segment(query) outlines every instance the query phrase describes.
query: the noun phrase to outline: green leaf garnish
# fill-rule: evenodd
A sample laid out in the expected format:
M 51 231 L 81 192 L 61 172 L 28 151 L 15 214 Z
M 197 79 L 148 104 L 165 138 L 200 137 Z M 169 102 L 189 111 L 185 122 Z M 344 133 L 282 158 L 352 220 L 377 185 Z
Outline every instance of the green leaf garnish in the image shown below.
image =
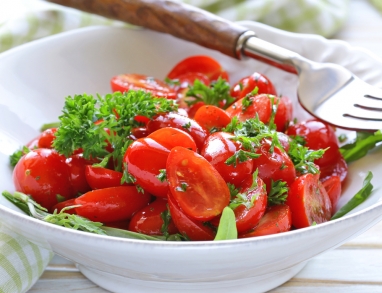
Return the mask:
M 347 203 L 332 216 L 331 220 L 337 219 L 343 216 L 364 202 L 370 195 L 373 189 L 373 185 L 371 184 L 371 180 L 373 176 L 372 172 L 369 171 L 363 182 L 363 186 Z
M 285 202 L 287 198 L 289 189 L 286 182 L 281 180 L 273 181 L 271 178 L 271 186 L 270 191 L 268 195 L 268 205 L 276 205 L 285 203 Z
M 220 220 L 216 236 L 215 235 L 214 241 L 227 240 L 237 239 L 238 235 L 236 224 L 235 214 L 234 213 L 232 209 L 226 206 L 223 210 Z
M 15 167 L 18 162 L 21 158 L 22 156 L 30 152 L 30 149 L 28 147 L 24 146 L 22 148 L 14 152 L 10 157 L 10 163 L 12 167 Z

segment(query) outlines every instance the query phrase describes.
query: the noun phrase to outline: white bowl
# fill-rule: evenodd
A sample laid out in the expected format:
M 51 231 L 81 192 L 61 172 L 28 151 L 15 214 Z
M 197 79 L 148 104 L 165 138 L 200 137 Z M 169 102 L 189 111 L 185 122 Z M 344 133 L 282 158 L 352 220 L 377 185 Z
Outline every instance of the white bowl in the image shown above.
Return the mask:
M 154 242 L 107 237 L 71 230 L 42 222 L 24 215 L 4 199 L 0 197 L 0 221 L 35 243 L 77 263 L 80 270 L 92 281 L 102 287 L 114 292 L 209 292 L 263 292 L 282 284 L 293 276 L 313 257 L 338 246 L 368 229 L 382 219 L 382 203 L 381 180 L 374 180 L 375 190 L 368 200 L 343 218 L 308 228 L 270 236 L 248 239 L 214 242 Z M 231 75 L 233 82 L 255 71 L 263 72 L 273 80 L 279 92 L 294 99 L 299 117 L 307 117 L 297 105 L 295 93 L 297 77 L 252 60 L 238 61 L 214 52 L 169 36 L 145 30 L 121 28 L 91 27 L 54 36 L 16 48 L 0 55 L 0 190 L 13 191 L 11 168 L 8 164 L 10 154 L 38 134 L 39 127 L 45 123 L 56 121 L 66 96 L 83 93 L 110 93 L 109 82 L 111 76 L 122 73 L 142 73 L 163 78 L 173 65 L 186 56 L 201 54 L 207 54 L 218 59 Z M 253 22 L 241 22 L 258 33 L 259 37 L 296 51 L 307 57 L 317 61 L 329 61 L 341 64 L 369 83 L 381 86 L 382 62 L 361 49 L 352 48 L 344 42 L 327 40 L 316 36 L 288 33 Z M 377 150 L 350 166 L 349 178 L 339 205 L 343 205 L 361 186 L 366 173 L 371 170 L 376 178 L 382 177 L 381 159 L 382 152 Z

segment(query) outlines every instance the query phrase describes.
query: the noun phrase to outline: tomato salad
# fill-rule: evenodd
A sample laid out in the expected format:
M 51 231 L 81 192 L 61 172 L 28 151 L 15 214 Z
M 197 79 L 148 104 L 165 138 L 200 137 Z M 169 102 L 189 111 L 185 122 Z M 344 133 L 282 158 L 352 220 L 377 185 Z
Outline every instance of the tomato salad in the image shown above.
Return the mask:
M 168 74 L 164 81 L 141 74 L 122 74 L 111 78 L 111 94 L 95 97 L 84 94 L 66 98 L 65 105 L 57 127 L 49 127 L 12 157 L 14 165 L 13 178 L 16 190 L 27 195 L 51 213 L 65 212 L 113 227 L 153 236 L 180 235 L 183 240 L 214 240 L 224 211 L 228 208 L 233 211 L 238 238 L 253 237 L 285 232 L 322 223 L 331 219 L 341 194 L 341 186 L 347 175 L 347 165 L 340 151 L 337 137 L 332 127 L 318 120 L 294 121 L 291 101 L 287 97 L 279 94 L 269 78 L 257 71 L 230 85 L 228 74 L 217 61 L 207 56 L 192 56 L 178 63 Z

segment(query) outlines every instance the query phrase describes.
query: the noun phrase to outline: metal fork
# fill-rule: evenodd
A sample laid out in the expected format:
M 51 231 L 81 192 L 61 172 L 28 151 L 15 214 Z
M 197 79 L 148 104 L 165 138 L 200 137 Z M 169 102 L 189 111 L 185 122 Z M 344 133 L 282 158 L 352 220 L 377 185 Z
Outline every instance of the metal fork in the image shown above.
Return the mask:
M 169 34 L 221 52 L 234 58 L 241 59 L 245 57 L 254 58 L 287 71 L 298 74 L 299 78 L 299 83 L 297 92 L 300 104 L 312 115 L 337 127 L 354 130 L 373 130 L 382 129 L 382 90 L 374 87 L 362 81 L 343 67 L 333 64 L 313 62 L 293 52 L 267 42 L 256 37 L 255 33 L 244 27 L 192 6 L 175 1 L 161 0 L 48 0 L 59 4 L 108 17 Z

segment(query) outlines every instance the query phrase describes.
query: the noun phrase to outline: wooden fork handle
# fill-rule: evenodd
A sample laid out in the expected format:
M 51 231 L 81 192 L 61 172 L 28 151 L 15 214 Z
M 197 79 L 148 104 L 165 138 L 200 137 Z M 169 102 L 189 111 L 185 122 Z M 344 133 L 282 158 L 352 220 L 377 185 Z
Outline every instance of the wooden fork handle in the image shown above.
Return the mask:
M 163 0 L 47 0 L 61 5 L 100 15 L 109 18 L 148 28 L 160 32 L 166 33 L 211 49 L 217 50 L 232 57 L 240 59 L 240 38 L 248 29 L 231 22 L 198 8 L 185 4 L 173 1 Z

